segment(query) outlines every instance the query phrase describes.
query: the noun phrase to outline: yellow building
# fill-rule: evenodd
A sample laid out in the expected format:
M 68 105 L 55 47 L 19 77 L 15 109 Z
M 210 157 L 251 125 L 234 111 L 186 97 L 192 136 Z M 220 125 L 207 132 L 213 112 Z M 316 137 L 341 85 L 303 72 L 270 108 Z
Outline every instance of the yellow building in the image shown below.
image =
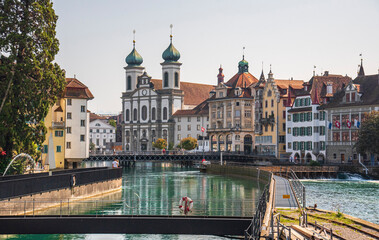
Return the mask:
M 268 155 L 272 155 L 280 159 L 282 158 L 286 158 L 286 142 L 285 138 L 286 134 L 286 109 L 288 94 L 288 89 L 297 90 L 303 89 L 303 80 L 281 80 L 273 78 L 273 74 L 270 70 L 263 92 L 262 111 L 263 117 L 259 120 L 263 128 L 261 134 L 256 134 L 255 140 L 255 145 L 259 154 Z
M 48 113 L 44 121 L 47 129 L 46 138 L 42 146 L 42 163 L 45 167 L 48 163 L 50 169 L 57 168 L 64 168 L 65 152 L 65 98 L 59 98 L 56 103 L 50 108 Z M 55 159 L 55 161 L 51 161 L 51 159 Z

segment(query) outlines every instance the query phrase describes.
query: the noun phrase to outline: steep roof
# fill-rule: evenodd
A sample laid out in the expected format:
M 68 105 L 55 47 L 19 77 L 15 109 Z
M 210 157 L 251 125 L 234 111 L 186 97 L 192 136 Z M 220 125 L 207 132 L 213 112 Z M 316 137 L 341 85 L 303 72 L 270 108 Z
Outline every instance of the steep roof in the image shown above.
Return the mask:
M 208 100 L 205 100 L 194 108 L 193 109 L 185 110 L 178 110 L 172 115 L 175 116 L 181 116 L 198 115 L 208 115 L 209 113 L 209 105 L 207 101 Z
M 250 85 L 258 82 L 258 79 L 248 72 L 244 72 L 242 73 L 238 73 L 233 76 L 229 81 L 224 84 L 228 86 L 229 87 L 234 88 L 238 87 L 242 88 L 246 88 L 250 86 Z
M 345 88 L 338 92 L 334 97 L 329 103 L 321 107 L 324 108 L 347 107 L 353 106 L 368 105 L 379 105 L 379 74 L 374 75 L 359 76 L 353 80 L 353 84 L 357 85 L 360 84 L 358 89 L 360 94 L 361 94 L 360 101 L 350 102 L 344 102 L 342 101 L 345 94 Z
M 298 91 L 303 89 L 303 85 L 304 81 L 302 80 L 288 80 L 274 79 L 274 81 L 276 85 L 279 89 L 281 97 L 288 97 L 288 91 L 281 91 L 288 89 L 290 85 L 291 86 L 291 90 L 296 94 Z
M 70 98 L 89 99 L 93 99 L 94 97 L 86 85 L 85 85 L 77 79 L 75 78 L 66 78 L 67 85 L 66 86 L 64 93 L 64 97 L 66 98 Z
M 335 93 L 343 88 L 352 80 L 351 78 L 347 76 L 338 75 L 326 74 L 328 75 L 320 76 L 313 76 L 309 82 L 307 83 L 310 87 L 311 88 L 307 91 L 310 91 L 311 95 L 311 99 L 314 101 L 315 100 L 316 90 L 315 90 L 317 87 L 318 102 L 322 103 L 322 99 L 328 97 L 332 97 Z M 332 93 L 330 94 L 327 93 L 327 85 L 328 83 L 332 83 Z
M 184 93 L 184 105 L 197 105 L 201 103 L 209 97 L 209 92 L 214 89 L 214 86 L 212 85 L 194 83 L 184 82 L 180 82 L 180 88 Z M 158 90 L 162 89 L 162 80 L 160 79 L 151 79 L 151 81 L 154 85 L 154 90 Z
M 101 120 L 106 120 L 108 119 L 104 116 L 101 116 L 94 113 L 90 112 L 90 122 L 91 122 L 98 119 Z

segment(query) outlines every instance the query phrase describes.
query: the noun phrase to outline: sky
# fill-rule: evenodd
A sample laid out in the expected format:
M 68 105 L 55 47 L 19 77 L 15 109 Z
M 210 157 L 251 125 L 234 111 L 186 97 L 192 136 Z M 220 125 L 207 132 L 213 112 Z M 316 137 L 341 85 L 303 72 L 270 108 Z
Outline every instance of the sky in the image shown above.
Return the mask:
M 107 114 L 116 114 L 121 112 L 121 96 L 125 89 L 125 58 L 132 50 L 133 30 L 136 30 L 136 48 L 143 58 L 142 65 L 150 76 L 156 79 L 162 79 L 162 53 L 169 46 L 170 24 L 173 24 L 173 43 L 181 55 L 181 81 L 217 85 L 218 68 L 222 65 L 227 82 L 238 70 L 238 63 L 242 58 L 244 46 L 245 60 L 249 61 L 249 72 L 259 79 L 263 67 L 266 78 L 271 66 L 275 79 L 291 79 L 309 81 L 316 65 L 316 74 L 320 75 L 325 71 L 334 74 L 347 75 L 355 79 L 362 54 L 364 70 L 367 75 L 379 73 L 379 0 L 267 0 L 263 1 L 253 0 L 171 0 L 142 0 L 138 1 L 114 0 L 107 1 L 93 0 L 53 0 L 55 12 L 59 16 L 56 30 L 60 45 L 60 50 L 55 60 L 66 72 L 66 77 L 75 77 L 88 86 L 95 98 L 89 101 L 89 110 L 96 113 Z

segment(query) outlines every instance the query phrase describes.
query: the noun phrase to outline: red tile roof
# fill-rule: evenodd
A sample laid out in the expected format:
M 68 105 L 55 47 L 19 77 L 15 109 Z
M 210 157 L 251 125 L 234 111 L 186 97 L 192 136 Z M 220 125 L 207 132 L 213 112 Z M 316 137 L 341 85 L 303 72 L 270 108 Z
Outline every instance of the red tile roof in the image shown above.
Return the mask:
M 201 103 L 205 100 L 209 98 L 209 92 L 214 89 L 214 86 L 212 85 L 194 83 L 184 82 L 180 82 L 180 88 L 184 93 L 184 105 L 197 105 Z M 162 89 L 162 80 L 158 79 L 151 79 L 151 81 L 154 85 L 154 90 L 158 90 Z
M 258 82 L 258 79 L 248 72 L 243 72 L 245 73 L 238 73 L 233 76 L 229 81 L 225 83 L 228 87 L 234 88 L 238 87 L 242 88 L 246 88 L 250 86 L 250 85 Z
M 107 120 L 107 117 L 98 115 L 94 113 L 90 112 L 90 122 L 91 122 L 98 119 L 103 120 Z
M 172 115 L 175 116 L 181 116 L 198 115 L 208 115 L 209 113 L 209 106 L 207 100 L 205 100 L 197 106 L 195 108 L 187 110 L 178 110 Z
M 66 86 L 64 93 L 64 97 L 67 98 L 72 98 L 89 99 L 93 99 L 94 97 L 86 85 L 85 85 L 81 82 L 75 78 L 66 78 L 67 85 Z
M 309 82 L 304 84 L 306 84 L 310 85 L 310 88 L 311 98 L 314 102 L 316 91 L 315 89 L 317 88 L 318 101 L 322 104 L 322 100 L 323 98 L 332 97 L 338 91 L 339 91 L 347 85 L 352 80 L 351 78 L 347 76 L 337 75 L 332 75 L 330 74 L 326 76 L 313 76 Z M 332 92 L 333 93 L 327 94 L 327 86 L 328 82 L 332 84 Z

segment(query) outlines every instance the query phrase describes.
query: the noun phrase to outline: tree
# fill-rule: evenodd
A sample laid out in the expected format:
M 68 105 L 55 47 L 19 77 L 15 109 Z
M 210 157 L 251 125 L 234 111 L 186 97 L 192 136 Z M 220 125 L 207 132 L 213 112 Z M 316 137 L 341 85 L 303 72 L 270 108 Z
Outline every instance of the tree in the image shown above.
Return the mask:
M 110 125 L 116 128 L 117 126 L 116 122 L 114 121 L 116 120 L 110 119 L 108 122 Z
M 46 129 L 43 121 L 47 114 L 49 107 L 55 103 L 58 97 L 62 95 L 65 85 L 65 79 L 64 72 L 57 63 L 52 63 L 59 49 L 59 44 L 55 31 L 57 19 L 50 0 L 10 0 L 1 2 L 0 11 L 0 83 L 0 137 L 0 144 L 6 153 L 6 158 L 8 162 L 14 153 L 26 152 L 36 158 L 36 148 L 42 144 L 45 138 Z
M 180 143 L 181 147 L 186 150 L 191 150 L 195 149 L 198 145 L 197 139 L 191 137 L 187 137 L 187 138 L 182 139 Z
M 89 145 L 89 149 L 91 152 L 95 150 L 96 148 L 96 146 L 92 141 Z
M 379 113 L 378 111 L 374 111 L 369 114 L 364 122 L 362 122 L 361 127 L 358 134 L 358 140 L 355 146 L 357 150 L 358 153 L 362 154 L 366 153 L 379 154 Z
M 152 146 L 155 148 L 161 149 L 165 149 L 167 146 L 167 141 L 164 139 L 160 138 L 158 139 L 154 142 L 153 142 Z

